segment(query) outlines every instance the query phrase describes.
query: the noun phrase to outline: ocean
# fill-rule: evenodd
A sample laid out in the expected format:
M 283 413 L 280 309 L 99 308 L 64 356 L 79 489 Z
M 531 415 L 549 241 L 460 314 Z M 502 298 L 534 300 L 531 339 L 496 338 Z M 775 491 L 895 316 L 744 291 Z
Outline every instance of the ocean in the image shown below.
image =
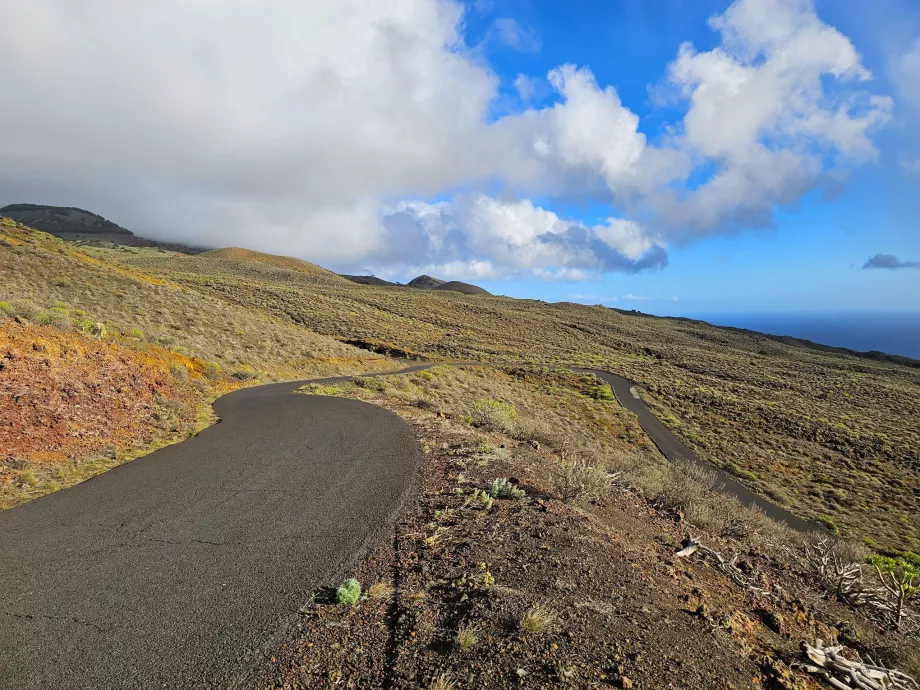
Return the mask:
M 914 312 L 853 312 L 831 313 L 786 313 L 696 314 L 687 316 L 721 326 L 732 326 L 775 335 L 788 335 L 831 346 L 843 347 L 862 352 L 874 351 L 920 359 L 920 311 Z

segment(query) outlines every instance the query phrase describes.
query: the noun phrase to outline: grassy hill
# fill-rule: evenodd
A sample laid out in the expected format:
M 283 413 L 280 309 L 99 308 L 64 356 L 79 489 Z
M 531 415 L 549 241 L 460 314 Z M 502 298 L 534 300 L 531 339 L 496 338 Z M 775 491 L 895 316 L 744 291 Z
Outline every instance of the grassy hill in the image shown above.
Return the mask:
M 889 547 L 920 551 L 920 514 L 914 509 L 920 492 L 920 425 L 904 421 L 920 419 L 920 369 L 913 360 L 872 356 L 683 319 L 670 319 L 594 306 L 525 300 L 441 290 L 358 284 L 308 262 L 235 248 L 216 250 L 193 256 L 146 247 L 75 247 L 6 221 L 0 261 L 6 281 L 0 300 L 29 300 L 42 311 L 74 310 L 123 332 L 142 331 L 145 340 L 211 361 L 227 371 L 257 369 L 266 377 L 292 377 L 374 357 L 373 352 L 539 366 L 582 365 L 612 370 L 638 382 L 643 396 L 669 426 L 702 455 L 737 475 L 747 485 L 805 516 L 824 521 L 834 529 Z
M 384 357 L 319 334 L 264 311 L 247 308 L 130 267 L 89 255 L 87 249 L 0 217 L 0 409 L 5 425 L 0 432 L 0 507 L 65 486 L 165 443 L 180 440 L 210 419 L 210 400 L 235 386 L 262 381 L 295 379 L 392 367 Z M 249 266 L 254 277 L 279 269 L 270 262 L 239 259 L 240 252 L 227 250 L 200 261 L 205 265 L 227 262 L 238 267 L 236 276 Z M 280 259 L 286 273 L 307 272 L 315 281 L 333 275 L 307 263 Z M 177 262 L 185 256 L 149 247 L 145 250 Z M 107 253 L 107 257 L 142 250 L 123 246 Z M 4 433 L 30 440 L 26 445 L 4 437 Z M 122 419 L 125 410 L 132 410 L 132 420 Z M 117 415 L 111 407 L 113 400 L 120 401 Z M 75 389 L 61 400 L 59 391 Z M 79 415 L 71 415 L 73 405 L 79 405 Z M 85 382 L 96 382 L 84 391 Z
M 602 307 L 398 287 L 359 285 L 319 269 L 306 271 L 264 262 L 181 257 L 145 249 L 130 253 L 98 250 L 96 256 L 176 283 L 226 303 L 269 313 L 281 320 L 373 349 L 459 359 L 551 365 L 581 365 L 609 369 L 633 379 L 664 421 L 702 455 L 737 475 L 744 483 L 801 513 L 849 534 L 892 547 L 920 550 L 920 514 L 914 509 L 920 492 L 920 426 L 904 420 L 920 420 L 920 369 L 913 360 L 867 356 L 787 338 L 780 338 L 683 319 L 660 318 Z
M 232 247 L 191 255 L 154 247 L 72 244 L 4 218 L 0 221 L 0 509 L 54 490 L 189 435 L 213 421 L 209 401 L 232 388 L 264 381 L 393 369 L 396 363 L 378 353 L 480 362 L 372 379 L 360 378 L 305 386 L 305 394 L 347 396 L 390 408 L 412 424 L 423 450 L 420 490 L 400 518 L 393 541 L 378 545 L 349 572 L 367 588 L 358 606 L 336 606 L 320 596 L 300 608 L 300 625 L 266 654 L 256 687 L 522 687 L 624 687 L 667 687 L 678 672 L 685 687 L 816 687 L 791 670 L 801 658 L 799 640 L 839 640 L 901 669 L 920 670 L 916 640 L 882 627 L 831 595 L 835 585 L 802 558 L 802 538 L 714 489 L 712 477 L 667 462 L 654 448 L 636 420 L 595 376 L 565 370 L 575 365 L 607 369 L 629 377 L 658 416 L 701 455 L 792 510 L 879 551 L 920 551 L 920 364 L 904 358 L 868 355 L 689 320 L 652 317 L 638 312 L 405 286 L 360 284 L 302 260 Z M 689 532 L 726 557 L 723 561 L 674 555 Z M 869 553 L 862 545 L 842 542 L 836 554 L 850 563 Z M 519 493 L 492 493 L 496 478 L 507 478 Z

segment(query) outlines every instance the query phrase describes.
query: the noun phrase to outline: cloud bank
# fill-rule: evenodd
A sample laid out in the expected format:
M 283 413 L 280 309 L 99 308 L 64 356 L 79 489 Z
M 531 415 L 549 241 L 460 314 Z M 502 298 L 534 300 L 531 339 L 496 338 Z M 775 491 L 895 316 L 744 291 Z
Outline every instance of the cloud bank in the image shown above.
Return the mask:
M 667 264 L 666 246 L 713 233 L 770 225 L 775 208 L 790 205 L 848 167 L 875 159 L 871 133 L 890 119 L 891 99 L 865 91 L 870 75 L 849 39 L 819 20 L 809 0 L 738 0 L 709 23 L 721 38 L 718 48 L 701 53 L 688 43 L 680 47 L 661 85 L 686 112 L 651 142 L 612 85 L 598 84 L 589 66 L 561 65 L 546 76 L 556 94 L 552 103 L 494 118 L 490 109 L 499 94 L 500 79 L 462 34 L 464 6 L 450 0 L 361 1 L 279 0 L 273 3 L 166 0 L 154 3 L 124 3 L 117 0 L 34 0 L 0 6 L 0 200 L 84 206 L 149 236 L 213 245 L 242 245 L 334 265 L 408 271 L 424 266 L 449 278 L 533 276 L 547 280 L 589 280 L 604 272 L 660 269 Z M 602 201 L 611 211 L 596 224 L 562 218 L 549 208 L 558 201 Z M 494 29 L 506 45 L 521 50 L 537 50 L 538 37 L 509 18 Z M 516 81 L 524 103 L 533 94 L 534 75 L 520 75 Z
M 909 268 L 920 268 L 920 261 L 902 261 L 895 255 L 878 253 L 867 259 L 862 268 L 865 269 L 886 269 L 893 270 Z

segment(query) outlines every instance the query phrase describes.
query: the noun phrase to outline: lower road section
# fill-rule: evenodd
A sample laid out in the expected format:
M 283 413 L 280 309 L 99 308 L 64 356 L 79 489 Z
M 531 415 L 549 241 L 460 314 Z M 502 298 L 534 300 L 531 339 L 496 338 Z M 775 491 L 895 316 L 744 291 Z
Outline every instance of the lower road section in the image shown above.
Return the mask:
M 701 459 L 664 425 L 649 409 L 636 393 L 633 383 L 624 378 L 606 371 L 590 369 L 579 369 L 593 374 L 610 384 L 620 404 L 636 415 L 642 428 L 665 457 L 674 462 L 689 462 L 702 467 L 714 473 L 716 477 L 716 486 L 719 491 L 734 496 L 744 503 L 761 509 L 769 517 L 779 522 L 784 522 L 794 530 L 802 532 L 815 532 L 822 531 L 816 525 L 795 515 L 762 496 L 753 492 L 728 474 L 710 463 Z

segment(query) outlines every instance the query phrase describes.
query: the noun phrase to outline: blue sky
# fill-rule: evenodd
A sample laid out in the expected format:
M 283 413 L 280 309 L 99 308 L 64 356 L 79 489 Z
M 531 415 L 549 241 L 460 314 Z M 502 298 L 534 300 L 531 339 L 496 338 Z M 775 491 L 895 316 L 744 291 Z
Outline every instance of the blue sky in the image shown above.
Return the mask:
M 341 272 L 372 273 L 402 282 L 422 273 L 480 284 L 496 293 L 555 301 L 572 300 L 673 315 L 759 311 L 918 310 L 920 301 L 920 4 L 913 0 L 612 0 L 563 3 L 547 0 L 306 0 L 125 3 L 115 0 L 32 0 L 0 6 L 0 92 L 16 95 L 0 101 L 0 203 L 29 202 L 85 207 L 145 236 L 207 246 L 238 246 L 303 258 Z
M 852 170 L 842 190 L 830 200 L 820 193 L 806 194 L 793 208 L 776 210 L 773 228 L 718 235 L 671 248 L 667 268 L 634 274 L 608 273 L 596 282 L 558 284 L 533 280 L 482 282 L 487 288 L 512 296 L 597 303 L 667 315 L 783 311 L 857 311 L 887 309 L 920 309 L 920 270 L 863 270 L 867 257 L 886 252 L 911 260 L 920 255 L 920 175 L 906 175 L 899 162 L 905 150 L 920 151 L 920 137 L 909 130 L 920 127 L 918 113 L 896 96 L 896 121 L 874 134 L 879 160 Z M 725 10 L 729 3 L 722 0 L 635 0 L 571 4 L 530 0 L 512 0 L 474 4 L 469 15 L 469 37 L 483 42 L 483 49 L 510 92 L 517 73 L 541 74 L 564 61 L 590 65 L 600 84 L 614 85 L 624 103 L 641 116 L 642 130 L 652 138 L 681 115 L 680 109 L 658 107 L 649 96 L 650 86 L 658 83 L 682 42 L 689 41 L 702 51 L 717 46 L 718 37 L 707 24 L 708 18 Z M 885 64 L 920 35 L 920 5 L 909 1 L 885 0 L 869 4 L 852 0 L 817 1 L 816 14 L 852 40 L 880 93 L 897 94 L 897 86 L 890 81 Z M 513 17 L 534 40 L 530 50 L 517 50 L 487 37 L 496 17 Z

